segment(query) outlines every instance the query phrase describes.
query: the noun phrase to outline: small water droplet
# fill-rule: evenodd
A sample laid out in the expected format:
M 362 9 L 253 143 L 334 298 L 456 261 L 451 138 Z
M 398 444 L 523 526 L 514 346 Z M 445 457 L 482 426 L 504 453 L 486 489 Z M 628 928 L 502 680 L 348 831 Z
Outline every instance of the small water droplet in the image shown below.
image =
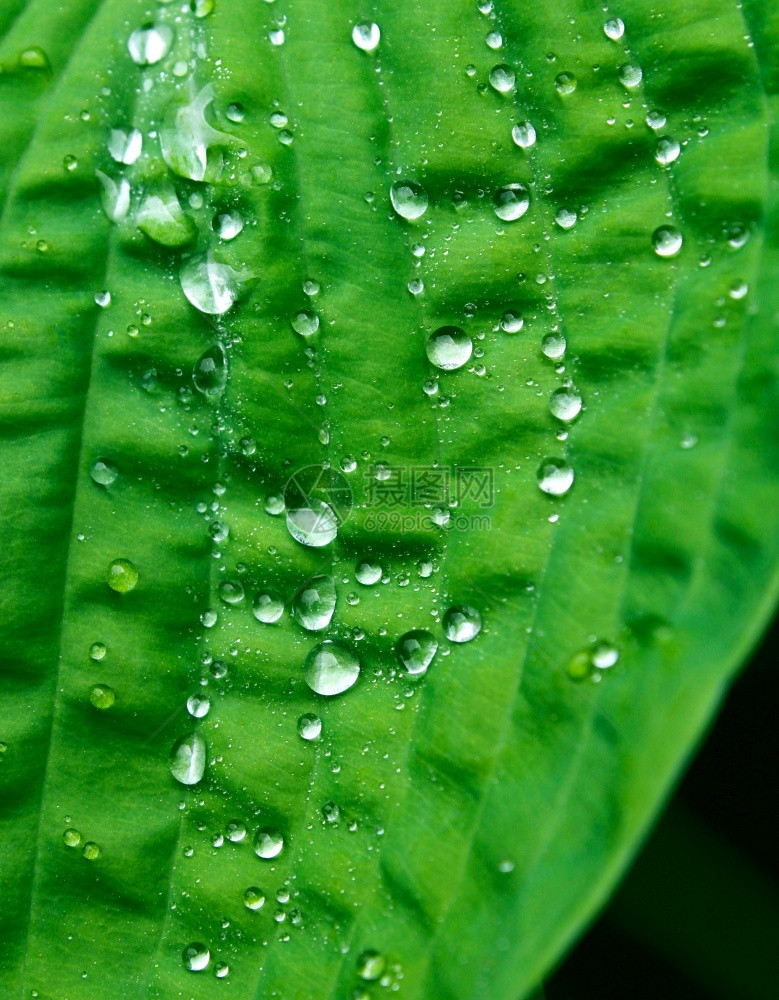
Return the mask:
M 355 25 L 352 30 L 352 40 L 355 46 L 365 52 L 371 52 L 376 49 L 380 41 L 381 33 L 378 25 L 371 22 L 363 22 Z
M 143 144 L 143 135 L 138 129 L 131 129 L 128 133 L 121 129 L 112 129 L 109 134 L 108 151 L 114 161 L 120 164 L 130 165 L 136 162 L 141 155 Z
M 408 632 L 399 639 L 396 645 L 396 654 L 400 663 L 409 674 L 416 675 L 425 673 L 433 659 L 438 648 L 438 642 L 429 631 L 420 629 Z
M 322 728 L 322 721 L 318 716 L 312 713 L 308 713 L 301 716 L 298 720 L 297 728 L 299 736 L 306 741 L 312 741 L 318 739 L 321 734 Z
M 426 212 L 428 205 L 428 195 L 422 186 L 410 181 L 401 181 L 392 185 L 390 191 L 390 199 L 395 212 L 401 217 L 407 220 L 414 220 L 420 217 Z
M 577 86 L 577 79 L 571 72 L 561 72 L 555 79 L 555 88 L 560 96 L 568 96 L 574 92 Z
M 190 243 L 196 234 L 196 226 L 191 217 L 185 213 L 175 193 L 172 188 L 164 188 L 158 192 L 145 195 L 136 213 L 135 219 L 138 229 L 153 241 L 165 247 L 178 248 Z
M 530 196 L 528 188 L 520 183 L 511 183 L 496 191 L 493 200 L 495 214 L 503 221 L 516 221 L 526 213 L 530 204 Z
M 668 258 L 675 256 L 680 252 L 683 244 L 683 239 L 682 235 L 676 228 L 669 226 L 660 226 L 654 232 L 652 238 L 652 243 L 656 254 L 661 257 Z
M 235 239 L 242 231 L 244 227 L 244 220 L 238 212 L 234 211 L 230 212 L 224 212 L 217 215 L 214 220 L 213 227 L 220 239 L 227 241 Z
M 86 842 L 82 850 L 82 856 L 89 861 L 94 861 L 99 857 L 100 853 L 99 845 L 94 842 Z
M 381 565 L 367 561 L 362 561 L 356 566 L 355 575 L 357 581 L 365 586 L 370 586 L 374 585 L 380 581 L 382 576 L 382 570 Z
M 254 600 L 252 610 L 255 618 L 262 623 L 268 624 L 277 622 L 282 616 L 284 609 L 284 602 L 278 594 L 273 591 L 264 590 L 258 593 Z
M 226 116 L 231 122 L 239 124 L 244 121 L 246 112 L 244 106 L 238 102 L 233 102 L 228 105 L 226 111 Z
M 105 289 L 95 293 L 94 299 L 95 303 L 99 308 L 104 309 L 109 307 L 112 300 L 111 293 Z
M 383 955 L 374 950 L 366 950 L 358 957 L 357 964 L 357 973 L 360 978 L 368 982 L 378 981 L 384 973 L 386 968 L 386 961 Z
M 179 276 L 182 290 L 190 303 L 202 313 L 210 315 L 222 315 L 230 309 L 238 296 L 239 288 L 239 273 L 230 266 L 216 261 L 209 255 L 200 255 L 192 258 L 181 267 Z
M 110 588 L 118 593 L 126 593 L 134 589 L 138 581 L 139 575 L 136 566 L 130 561 L 126 559 L 116 559 L 109 566 L 107 576 L 107 582 Z
M 250 910 L 256 911 L 262 908 L 265 902 L 265 896 L 261 889 L 253 886 L 246 889 L 243 895 L 244 903 L 245 907 Z
M 246 837 L 246 828 L 239 820 L 233 820 L 226 823 L 225 832 L 228 840 L 233 843 L 239 843 Z
M 515 144 L 521 148 L 526 149 L 530 148 L 535 144 L 537 137 L 536 128 L 528 121 L 523 121 L 514 126 L 512 130 L 512 138 Z
M 591 654 L 592 665 L 596 668 L 602 670 L 611 668 L 618 662 L 619 656 L 619 652 L 617 648 L 610 643 L 603 641 L 599 641 L 593 648 Z
M 130 208 L 131 190 L 129 180 L 123 177 L 116 181 L 100 170 L 96 170 L 96 175 L 101 185 L 101 203 L 106 216 L 111 222 L 118 223 L 126 218 Z
M 138 66 L 146 66 L 153 65 L 161 61 L 170 51 L 174 38 L 174 31 L 169 25 L 149 23 L 132 32 L 128 41 L 128 49 L 132 59 Z
M 281 852 L 284 846 L 284 839 L 281 833 L 277 829 L 269 827 L 264 827 L 257 831 L 254 838 L 254 850 L 258 857 L 267 860 L 277 857 Z
M 631 90 L 638 88 L 642 82 L 643 74 L 641 68 L 635 64 L 625 64 L 619 68 L 619 78 L 620 82 L 626 89 Z
M 222 979 L 228 976 L 229 972 L 229 967 L 227 963 L 222 962 L 218 962 L 215 967 L 215 978 Z
M 328 627 L 333 616 L 336 604 L 336 592 L 333 580 L 330 576 L 320 575 L 312 578 L 297 591 L 292 600 L 292 612 L 295 619 L 308 631 L 319 631 Z
M 608 38 L 614 41 L 618 41 L 623 37 L 625 29 L 624 23 L 620 18 L 616 17 L 606 21 L 603 27 L 605 33 Z
M 549 334 L 542 340 L 542 351 L 546 357 L 555 360 L 562 358 L 565 353 L 567 345 L 565 337 L 560 334 Z
M 243 586 L 239 581 L 233 580 L 225 580 L 220 583 L 218 590 L 220 599 L 225 603 L 229 605 L 235 605 L 241 603 L 244 599 L 244 590 Z
M 552 496 L 560 496 L 566 494 L 570 489 L 574 480 L 574 470 L 567 462 L 561 459 L 548 458 L 542 463 L 537 472 L 537 482 L 541 491 Z
M 550 397 L 549 408 L 553 416 L 564 422 L 573 421 L 580 414 L 582 407 L 582 398 L 579 392 L 571 387 L 564 387 L 553 391 Z
M 89 654 L 91 659 L 95 661 L 100 661 L 106 656 L 106 646 L 100 642 L 95 642 L 90 647 Z
M 568 208 L 563 207 L 558 209 L 555 216 L 555 222 L 562 230 L 569 230 L 576 224 L 578 217 L 577 212 Z
M 74 828 L 69 828 L 64 831 L 63 836 L 63 843 L 70 848 L 77 848 L 81 843 L 82 838 L 80 832 Z
M 192 972 L 200 972 L 206 969 L 210 961 L 210 952 L 207 946 L 199 942 L 193 942 L 184 949 L 182 955 L 182 959 L 185 969 Z
M 207 749 L 205 741 L 199 733 L 195 732 L 178 740 L 174 745 L 169 756 L 169 769 L 174 778 L 181 783 L 189 786 L 197 784 L 203 777 L 207 760 Z
M 360 660 L 349 648 L 331 640 L 325 640 L 312 649 L 307 656 L 304 663 L 304 676 L 307 684 L 315 693 L 329 697 L 341 694 L 355 685 L 360 672 Z
M 315 312 L 308 310 L 304 310 L 293 315 L 290 322 L 294 331 L 302 337 L 311 337 L 318 331 L 320 322 L 319 317 Z
M 473 640 L 479 633 L 482 626 L 481 616 L 478 610 L 470 605 L 450 607 L 443 616 L 442 625 L 445 636 L 450 642 L 463 643 Z
M 104 459 L 98 459 L 92 465 L 90 471 L 90 476 L 95 483 L 104 486 L 108 486 L 114 483 L 118 476 L 118 470 L 115 464 L 108 460 Z
M 426 351 L 429 361 L 440 369 L 449 371 L 458 369 L 465 365 L 472 355 L 473 345 L 471 338 L 461 328 L 453 326 L 444 326 L 435 331 L 429 338 L 426 345 Z
M 645 121 L 648 127 L 655 131 L 665 127 L 667 119 L 665 115 L 656 110 L 651 110 L 647 113 Z
M 224 349 L 218 341 L 202 354 L 193 367 L 192 379 L 196 389 L 205 396 L 212 397 L 221 395 L 226 387 L 228 375 L 228 369 L 227 360 Z

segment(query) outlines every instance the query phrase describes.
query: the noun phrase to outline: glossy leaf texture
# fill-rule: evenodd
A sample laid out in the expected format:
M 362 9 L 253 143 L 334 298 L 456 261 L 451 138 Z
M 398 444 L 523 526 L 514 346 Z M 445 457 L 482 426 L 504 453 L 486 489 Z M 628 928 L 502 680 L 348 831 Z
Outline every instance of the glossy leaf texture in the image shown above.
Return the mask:
M 197 0 L 148 6 L 136 0 L 0 0 L 0 393 L 3 670 L 0 682 L 2 881 L 0 993 L 18 999 L 402 997 L 417 1000 L 513 1000 L 532 991 L 612 887 L 774 605 L 777 589 L 777 14 L 762 0 L 626 0 L 612 9 L 578 0 L 377 0 Z

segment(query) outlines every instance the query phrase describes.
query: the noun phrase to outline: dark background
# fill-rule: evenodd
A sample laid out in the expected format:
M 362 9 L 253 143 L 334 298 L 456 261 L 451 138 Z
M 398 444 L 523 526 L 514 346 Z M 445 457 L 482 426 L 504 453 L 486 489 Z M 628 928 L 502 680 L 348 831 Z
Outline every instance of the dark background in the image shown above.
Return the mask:
M 547 1000 L 779 1000 L 779 824 L 776 807 L 779 749 L 777 710 L 779 700 L 779 618 L 745 669 L 735 682 L 717 718 L 655 828 L 609 905 L 544 985 Z

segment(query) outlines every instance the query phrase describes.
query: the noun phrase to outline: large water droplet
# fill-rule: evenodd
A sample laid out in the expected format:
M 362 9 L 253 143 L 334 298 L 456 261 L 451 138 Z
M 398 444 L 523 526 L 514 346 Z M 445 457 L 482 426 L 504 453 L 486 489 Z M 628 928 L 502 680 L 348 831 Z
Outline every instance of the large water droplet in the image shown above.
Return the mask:
M 244 598 L 244 589 L 242 584 L 236 580 L 224 580 L 219 585 L 218 591 L 220 599 L 225 603 L 229 605 L 235 605 L 241 603 Z
M 251 910 L 256 911 L 262 908 L 265 902 L 265 896 L 261 889 L 257 887 L 250 887 L 245 890 L 243 898 L 245 907 Z
M 577 79 L 571 72 L 561 72 L 555 79 L 555 88 L 560 96 L 568 96 L 574 92 L 577 86 Z
M 288 510 L 286 516 L 287 527 L 290 534 L 296 541 L 309 547 L 321 547 L 330 543 L 337 536 L 338 528 L 337 516 L 328 504 L 315 498 L 310 498 L 307 505 L 299 508 Z
M 160 129 L 160 141 L 163 158 L 170 169 L 180 176 L 189 179 L 199 181 L 204 180 L 208 169 L 208 158 L 209 148 L 213 145 L 225 145 L 231 142 L 231 137 L 215 129 L 206 122 L 205 110 L 214 98 L 213 86 L 209 85 L 192 97 L 190 102 L 176 110 L 171 123 Z
M 173 28 L 166 24 L 157 24 L 149 23 L 132 32 L 128 41 L 128 49 L 133 60 L 137 65 L 144 66 L 153 65 L 161 61 L 169 52 L 173 44 L 174 34 Z
M 390 191 L 390 197 L 393 208 L 398 215 L 407 220 L 415 220 L 424 214 L 428 206 L 428 195 L 422 186 L 410 181 L 402 181 L 392 185 Z
M 304 662 L 304 676 L 307 684 L 315 693 L 330 697 L 340 694 L 354 686 L 360 673 L 360 661 L 354 652 L 339 643 L 326 639 L 311 650 Z
M 355 572 L 355 576 L 358 582 L 365 586 L 370 586 L 374 585 L 380 581 L 382 576 L 382 569 L 380 565 L 363 560 L 357 566 Z
M 438 647 L 438 643 L 434 636 L 427 630 L 412 630 L 401 637 L 398 641 L 396 647 L 396 654 L 400 663 L 408 673 L 414 675 L 421 674 L 426 672 L 436 653 Z
M 319 328 L 320 322 L 319 317 L 315 312 L 308 310 L 303 310 L 293 315 L 291 319 L 291 324 L 295 332 L 303 337 L 310 337 L 314 335 Z
M 668 136 L 664 136 L 658 139 L 655 150 L 655 159 L 659 164 L 664 166 L 669 165 L 674 162 L 679 158 L 681 150 L 680 142 L 673 138 Z
M 191 242 L 196 233 L 196 227 L 192 218 L 184 212 L 173 189 L 169 188 L 156 193 L 150 193 L 145 195 L 136 213 L 136 223 L 140 231 L 160 245 L 173 248 L 181 247 Z
M 301 587 L 293 597 L 292 606 L 293 617 L 308 631 L 319 631 L 328 627 L 333 616 L 336 604 L 336 592 L 333 580 L 330 576 L 321 575 L 314 577 Z
M 115 701 L 115 693 L 112 688 L 106 685 L 95 685 L 90 692 L 90 703 L 97 709 L 102 711 L 111 708 Z
M 205 741 L 199 733 L 195 732 L 187 736 L 180 738 L 174 745 L 169 756 L 169 769 L 174 778 L 182 784 L 191 786 L 197 784 L 203 777 L 207 760 L 207 749 Z
M 184 949 L 182 955 L 182 959 L 184 966 L 188 971 L 195 972 L 200 972 L 206 969 L 210 961 L 210 952 L 207 946 L 199 942 L 193 942 Z
M 604 22 L 604 32 L 610 40 L 617 41 L 623 37 L 625 28 L 623 21 L 617 17 Z
M 561 459 L 548 458 L 542 463 L 537 472 L 537 482 L 541 491 L 552 496 L 560 496 L 568 492 L 574 482 L 574 470 L 567 462 Z
M 206 716 L 210 710 L 211 704 L 210 699 L 204 696 L 198 695 L 192 695 L 187 700 L 187 710 L 190 715 L 195 718 L 202 718 Z
M 640 86 L 643 76 L 641 68 L 635 64 L 626 64 L 619 68 L 619 78 L 620 82 L 626 89 L 631 90 L 638 88 Z
M 136 162 L 141 155 L 143 143 L 142 133 L 136 129 L 132 129 L 128 132 L 118 129 L 112 129 L 109 136 L 108 145 L 108 150 L 114 161 L 121 164 L 130 165 Z
M 681 233 L 675 228 L 671 226 L 661 226 L 655 230 L 652 237 L 652 241 L 655 252 L 658 256 L 665 258 L 673 257 L 679 253 L 683 244 L 683 238 Z
M 375 50 L 379 43 L 381 35 L 379 27 L 377 24 L 370 22 L 356 24 L 352 30 L 352 40 L 356 47 L 366 52 L 371 52 Z
M 553 416 L 564 422 L 572 421 L 580 414 L 582 407 L 582 398 L 579 392 L 572 387 L 564 387 L 556 390 L 551 394 L 549 406 Z
M 528 121 L 524 121 L 519 123 L 512 128 L 512 138 L 515 144 L 520 147 L 525 149 L 530 148 L 535 144 L 537 137 L 536 128 Z
M 515 221 L 522 217 L 528 210 L 530 202 L 529 190 L 522 183 L 511 183 L 501 188 L 495 193 L 493 201 L 495 214 L 503 221 Z
M 444 614 L 442 624 L 444 634 L 449 641 L 457 643 L 465 643 L 475 638 L 481 630 L 482 624 L 481 616 L 478 610 L 470 605 L 450 607 Z
M 201 312 L 210 315 L 222 315 L 230 309 L 238 296 L 240 274 L 228 265 L 216 262 L 211 255 L 194 256 L 182 266 L 179 274 L 182 289 L 186 297 L 193 306 Z
M 514 70 L 510 66 L 503 64 L 493 66 L 489 73 L 489 82 L 493 89 L 502 94 L 507 94 L 513 91 L 516 79 Z
M 100 170 L 96 170 L 96 175 L 101 185 L 101 203 L 104 211 L 109 220 L 115 223 L 123 221 L 129 212 L 131 196 L 131 189 L 129 181 L 123 177 L 117 182 Z
M 455 370 L 465 365 L 470 358 L 473 350 L 473 344 L 471 338 L 461 328 L 453 326 L 444 326 L 435 331 L 429 338 L 426 345 L 426 352 L 429 360 L 438 368 L 444 370 Z
M 217 342 L 204 352 L 193 367 L 193 382 L 197 390 L 206 396 L 219 396 L 224 390 L 227 382 L 228 372 L 227 358 L 224 349 L 221 344 Z
M 266 827 L 257 831 L 254 838 L 254 850 L 258 857 L 267 860 L 277 857 L 281 852 L 284 846 L 284 839 L 282 834 L 275 828 Z
M 125 593 L 134 589 L 137 584 L 139 575 L 136 566 L 130 561 L 126 559 L 116 559 L 109 565 L 107 576 L 107 582 L 110 588 L 118 593 Z
M 258 593 L 255 598 L 253 604 L 253 614 L 258 621 L 268 624 L 276 622 L 281 618 L 284 610 L 284 602 L 279 595 L 272 591 L 265 590 Z
M 521 314 L 512 310 L 508 310 L 502 315 L 499 326 L 504 332 L 512 334 L 520 332 L 524 325 L 524 319 Z
M 357 964 L 357 973 L 360 978 L 368 982 L 373 982 L 379 980 L 382 976 L 386 968 L 386 961 L 383 955 L 374 950 L 366 950 L 358 957 Z
M 235 211 L 219 213 L 215 218 L 213 223 L 213 227 L 220 239 L 227 241 L 235 239 L 242 231 L 244 227 L 244 221 L 241 215 Z
M 92 465 L 90 471 L 90 475 L 93 481 L 99 485 L 106 486 L 113 484 L 116 480 L 118 476 L 118 470 L 115 464 L 105 459 L 98 459 Z

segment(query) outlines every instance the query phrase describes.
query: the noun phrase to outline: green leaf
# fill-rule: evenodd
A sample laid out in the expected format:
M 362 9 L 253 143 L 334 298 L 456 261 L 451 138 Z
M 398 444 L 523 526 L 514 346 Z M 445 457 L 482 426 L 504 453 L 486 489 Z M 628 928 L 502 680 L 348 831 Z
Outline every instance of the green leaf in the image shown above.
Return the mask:
M 0 969 L 3 996 L 40 999 L 207 996 L 310 998 L 397 995 L 423 1000 L 528 996 L 611 889 L 773 607 L 777 592 L 777 87 L 778 15 L 760 0 L 625 1 L 612 11 L 583 2 L 434 0 L 382 4 L 224 0 L 164 4 L 155 12 L 136 0 L 4 0 L 0 5 L 0 321 L 3 545 L 0 809 L 4 850 Z M 470 468 L 492 475 L 493 502 L 472 488 L 444 524 L 435 479 Z M 427 485 L 428 508 L 392 495 L 399 472 Z M 319 738 L 300 738 L 299 717 L 321 718 Z

